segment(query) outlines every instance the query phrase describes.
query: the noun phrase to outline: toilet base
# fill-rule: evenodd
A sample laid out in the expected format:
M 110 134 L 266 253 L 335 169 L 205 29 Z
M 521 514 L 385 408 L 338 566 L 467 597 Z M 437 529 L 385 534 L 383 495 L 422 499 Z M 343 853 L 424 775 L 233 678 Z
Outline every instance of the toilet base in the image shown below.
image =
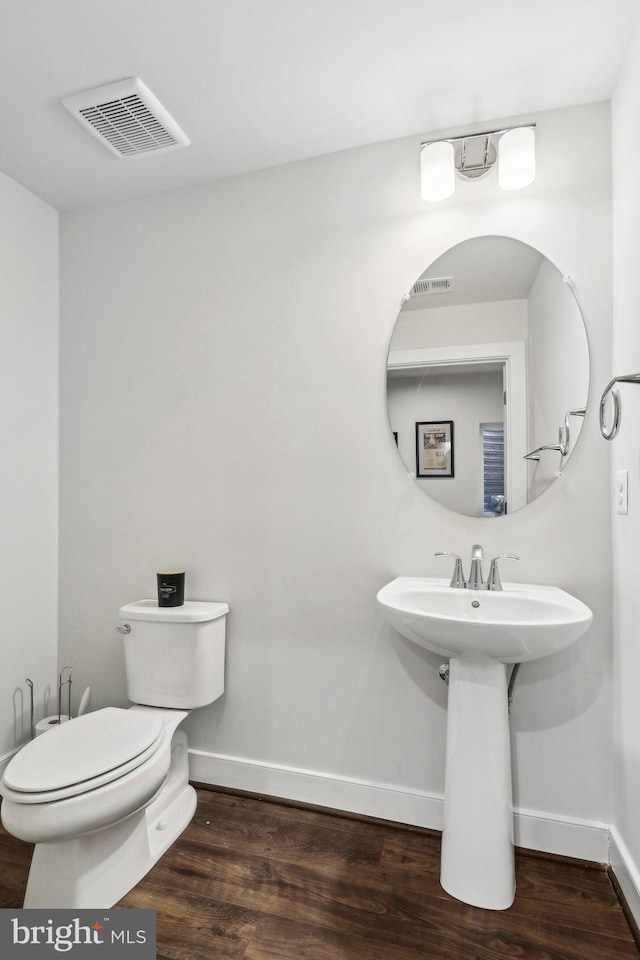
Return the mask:
M 171 767 L 164 784 L 154 799 L 144 808 L 115 824 L 77 838 L 51 843 L 37 843 L 34 850 L 24 903 L 24 908 L 110 908 L 140 881 L 185 829 L 195 813 L 197 799 L 195 791 L 188 782 L 188 752 L 186 735 L 179 730 L 173 735 Z

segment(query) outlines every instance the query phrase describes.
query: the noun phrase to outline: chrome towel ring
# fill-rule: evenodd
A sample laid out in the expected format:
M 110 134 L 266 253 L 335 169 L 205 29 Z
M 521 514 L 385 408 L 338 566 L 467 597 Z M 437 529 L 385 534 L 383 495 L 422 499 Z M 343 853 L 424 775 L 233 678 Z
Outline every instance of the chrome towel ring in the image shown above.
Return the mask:
M 611 380 L 604 391 L 600 400 L 599 415 L 599 422 L 602 435 L 605 439 L 611 441 L 616 437 L 620 429 L 621 417 L 621 403 L 619 390 L 613 389 L 616 383 L 640 383 L 640 373 L 616 377 Z M 613 420 L 610 430 L 606 429 L 604 421 L 604 410 L 610 395 L 613 405 Z
M 543 451 L 556 451 L 560 453 L 563 460 L 568 454 L 570 447 L 570 423 L 569 418 L 572 416 L 584 417 L 586 413 L 586 408 L 577 408 L 579 409 L 569 410 L 565 415 L 563 424 L 559 429 L 559 439 L 557 444 L 544 445 L 539 447 L 523 456 L 523 459 L 537 461 L 541 460 L 539 454 Z

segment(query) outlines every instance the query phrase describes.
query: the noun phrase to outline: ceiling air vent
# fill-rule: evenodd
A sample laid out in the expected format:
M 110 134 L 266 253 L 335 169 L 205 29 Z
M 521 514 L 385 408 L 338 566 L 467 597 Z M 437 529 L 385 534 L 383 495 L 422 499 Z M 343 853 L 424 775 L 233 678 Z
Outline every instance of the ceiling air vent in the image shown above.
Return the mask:
M 451 292 L 453 289 L 453 277 L 445 277 L 443 278 L 419 279 L 414 285 L 411 290 L 411 295 L 431 295 Z
M 120 158 L 133 158 L 153 152 L 165 151 L 189 145 L 190 141 L 162 105 L 139 78 L 130 78 L 125 80 L 106 85 L 63 99 L 62 104 L 108 149 Z

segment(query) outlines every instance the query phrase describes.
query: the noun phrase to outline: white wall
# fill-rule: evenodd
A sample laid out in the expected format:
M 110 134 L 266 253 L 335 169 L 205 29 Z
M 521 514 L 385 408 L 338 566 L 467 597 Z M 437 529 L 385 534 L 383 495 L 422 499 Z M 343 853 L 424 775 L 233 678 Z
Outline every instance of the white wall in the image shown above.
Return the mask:
M 492 522 L 456 515 L 429 500 L 410 480 L 396 453 L 386 414 L 386 355 L 402 294 L 429 263 L 454 244 L 480 234 L 511 235 L 539 249 L 574 279 L 591 341 L 594 384 L 603 383 L 610 364 L 610 150 L 608 105 L 602 104 L 532 116 L 538 124 L 538 178 L 521 193 L 500 192 L 495 181 L 460 185 L 452 199 L 432 206 L 420 200 L 418 178 L 419 136 L 150 197 L 63 215 L 63 318 L 61 344 L 61 662 L 74 664 L 78 680 L 93 683 L 97 703 L 125 703 L 123 659 L 115 628 L 119 604 L 153 594 L 155 569 L 169 563 L 187 568 L 187 597 L 229 601 L 227 684 L 225 697 L 187 722 L 199 774 L 271 793 L 308 789 L 333 806 L 346 806 L 345 791 L 367 812 L 368 784 L 389 802 L 386 815 L 397 815 L 405 800 L 435 824 L 443 784 L 446 690 L 437 675 L 438 659 L 404 641 L 386 626 L 374 600 L 377 589 L 398 574 L 444 575 L 436 549 L 468 554 L 473 542 L 482 542 L 487 554 L 519 553 L 518 579 L 563 585 L 594 608 L 595 622 L 583 644 L 521 670 L 513 715 L 516 804 L 558 817 L 608 822 L 610 811 L 610 612 L 608 470 L 592 409 L 564 478 L 525 510 Z M 588 146 L 589 164 L 575 164 L 574 144 Z
M 627 516 L 613 516 L 615 658 L 614 663 L 614 702 L 615 716 L 614 771 L 615 796 L 614 839 L 625 855 L 626 866 L 637 889 L 626 885 L 625 891 L 640 921 L 640 821 L 638 814 L 640 795 L 640 698 L 638 691 L 640 672 L 640 596 L 638 588 L 638 544 L 640 540 L 640 458 L 638 452 L 638 439 L 640 435 L 640 388 L 634 385 L 621 385 L 622 417 L 620 434 L 611 444 L 613 471 L 627 469 L 629 479 L 629 511 Z M 640 270 L 640 185 L 630 160 L 640 151 L 640 32 L 638 28 L 632 41 L 613 100 L 612 119 L 614 190 L 614 286 L 615 292 L 613 365 L 604 378 L 603 387 L 611 376 L 640 372 Z
M 393 335 L 392 347 L 393 351 L 450 345 L 464 345 L 474 343 L 526 341 L 528 323 L 527 300 L 506 300 L 430 308 L 402 310 L 398 318 Z
M 28 676 L 35 684 L 37 720 L 43 715 L 45 689 L 55 684 L 57 656 L 57 626 L 58 354 L 58 213 L 6 176 L 0 173 L 0 407 L 0 423 L 0 602 L 2 610 L 2 632 L 0 682 L 0 761 L 29 736 Z

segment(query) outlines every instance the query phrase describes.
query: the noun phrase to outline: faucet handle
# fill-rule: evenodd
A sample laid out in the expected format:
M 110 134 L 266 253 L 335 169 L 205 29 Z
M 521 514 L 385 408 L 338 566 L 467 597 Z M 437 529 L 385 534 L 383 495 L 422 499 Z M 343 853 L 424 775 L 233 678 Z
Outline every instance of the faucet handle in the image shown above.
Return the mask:
M 450 552 L 437 552 L 433 555 L 437 557 L 451 557 L 456 560 L 453 575 L 450 584 L 451 587 L 456 588 L 466 588 L 462 564 L 462 559 L 460 556 Z
M 499 555 L 491 560 L 489 575 L 486 584 L 487 590 L 496 591 L 503 591 L 498 569 L 498 562 L 501 560 L 508 560 L 519 561 L 521 557 L 510 555 Z

